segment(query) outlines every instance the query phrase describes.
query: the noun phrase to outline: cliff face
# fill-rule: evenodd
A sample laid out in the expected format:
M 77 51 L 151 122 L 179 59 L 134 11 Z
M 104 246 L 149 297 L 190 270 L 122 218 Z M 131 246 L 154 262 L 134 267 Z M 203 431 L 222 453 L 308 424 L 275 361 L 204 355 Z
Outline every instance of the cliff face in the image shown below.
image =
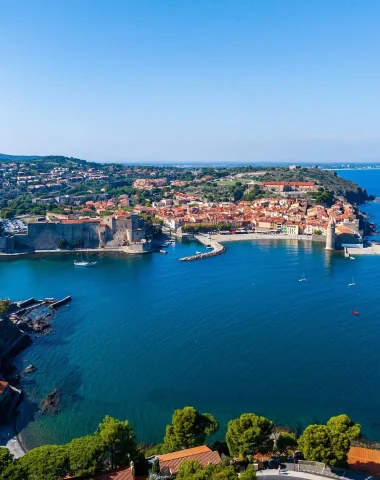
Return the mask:
M 31 340 L 29 336 L 24 333 L 5 316 L 0 317 L 0 364 L 2 359 L 11 354 L 16 353 L 20 351 L 30 344 Z

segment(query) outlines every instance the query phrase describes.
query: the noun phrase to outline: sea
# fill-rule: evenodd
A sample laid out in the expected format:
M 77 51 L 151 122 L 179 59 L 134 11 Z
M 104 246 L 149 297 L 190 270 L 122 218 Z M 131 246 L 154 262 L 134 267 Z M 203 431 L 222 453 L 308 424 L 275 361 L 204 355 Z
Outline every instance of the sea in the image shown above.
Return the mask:
M 175 409 L 190 405 L 202 412 L 212 413 L 222 426 L 215 439 L 223 439 L 228 421 L 246 412 L 260 414 L 300 432 L 310 423 L 325 422 L 330 416 L 345 413 L 362 425 L 363 432 L 368 439 L 380 439 L 380 288 L 380 256 L 357 256 L 355 261 L 345 259 L 341 252 L 326 252 L 322 245 L 286 240 L 228 242 L 226 254 L 202 261 L 180 262 L 179 258 L 205 249 L 195 242 L 179 242 L 169 247 L 167 255 L 153 254 L 129 257 L 99 255 L 92 258 L 98 262 L 94 269 L 74 268 L 75 255 L 52 254 L 37 258 L 19 258 L 0 261 L 0 297 L 18 299 L 72 296 L 72 302 L 59 310 L 52 320 L 52 333 L 34 339 L 33 345 L 17 357 L 16 364 L 19 370 L 32 363 L 38 370 L 22 377 L 21 386 L 25 394 L 16 423 L 27 448 L 53 443 L 65 443 L 76 437 L 93 433 L 106 414 L 131 421 L 140 442 L 161 442 Z M 380 171 L 344 170 L 337 173 L 357 182 L 370 193 L 380 196 Z M 53 416 L 39 414 L 39 402 L 56 387 L 62 390 L 62 411 Z M 380 224 L 380 203 L 374 202 L 361 206 L 364 211 Z M 351 310 L 359 310 L 360 316 L 353 316 Z M 353 277 L 357 285 L 349 287 Z M 307 282 L 298 282 L 304 275 Z

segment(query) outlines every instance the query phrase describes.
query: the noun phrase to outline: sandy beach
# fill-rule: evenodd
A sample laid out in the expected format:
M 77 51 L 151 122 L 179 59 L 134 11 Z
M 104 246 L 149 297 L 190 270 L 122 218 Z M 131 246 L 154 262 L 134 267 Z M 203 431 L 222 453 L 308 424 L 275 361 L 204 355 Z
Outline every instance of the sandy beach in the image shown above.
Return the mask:
M 14 457 L 14 458 L 18 458 L 22 456 L 26 453 L 22 444 L 21 440 L 17 434 L 13 426 L 11 425 L 6 425 L 4 426 L 0 426 L 0 446 L 8 448 L 10 452 Z

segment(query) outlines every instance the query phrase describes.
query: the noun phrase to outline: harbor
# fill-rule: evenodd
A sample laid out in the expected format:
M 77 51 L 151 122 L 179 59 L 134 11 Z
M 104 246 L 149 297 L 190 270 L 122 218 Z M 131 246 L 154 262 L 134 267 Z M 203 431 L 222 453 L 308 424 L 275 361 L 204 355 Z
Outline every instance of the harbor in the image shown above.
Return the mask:
M 222 245 L 216 241 L 211 239 L 210 236 L 200 235 L 196 235 L 193 237 L 208 248 L 211 247 L 212 249 L 211 251 L 202 253 L 198 252 L 194 255 L 183 257 L 178 260 L 182 261 L 192 261 L 204 259 L 216 256 L 221 254 L 225 252 L 226 248 Z

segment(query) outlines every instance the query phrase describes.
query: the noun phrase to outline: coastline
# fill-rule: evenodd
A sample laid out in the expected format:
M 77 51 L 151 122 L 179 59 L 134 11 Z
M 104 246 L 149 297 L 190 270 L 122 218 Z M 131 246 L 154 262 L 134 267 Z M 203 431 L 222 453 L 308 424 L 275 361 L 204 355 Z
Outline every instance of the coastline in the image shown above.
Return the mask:
M 120 247 L 116 247 L 114 248 L 103 248 L 89 249 L 61 250 L 57 249 L 55 250 L 36 250 L 24 252 L 18 252 L 10 253 L 0 252 L 0 258 L 10 258 L 21 257 L 36 256 L 48 254 L 67 254 L 88 253 L 92 253 L 99 254 L 97 253 L 116 254 L 120 254 L 135 255 L 140 253 L 129 252 Z M 148 251 L 144 253 L 149 253 Z
M 23 443 L 21 435 L 17 431 L 17 430 L 13 421 L 13 425 L 11 424 L 5 425 L 0 427 L 0 447 L 6 447 L 15 458 L 19 458 L 23 456 L 28 451 Z
M 266 234 L 254 233 L 249 234 L 230 234 L 224 235 L 218 234 L 214 235 L 210 235 L 210 239 L 216 242 L 221 243 L 234 241 L 255 240 L 288 240 L 307 241 L 311 242 L 316 241 L 315 236 L 309 235 L 298 235 L 276 234 L 272 234 L 270 233 Z M 319 243 L 325 242 L 325 237 L 318 237 Z

